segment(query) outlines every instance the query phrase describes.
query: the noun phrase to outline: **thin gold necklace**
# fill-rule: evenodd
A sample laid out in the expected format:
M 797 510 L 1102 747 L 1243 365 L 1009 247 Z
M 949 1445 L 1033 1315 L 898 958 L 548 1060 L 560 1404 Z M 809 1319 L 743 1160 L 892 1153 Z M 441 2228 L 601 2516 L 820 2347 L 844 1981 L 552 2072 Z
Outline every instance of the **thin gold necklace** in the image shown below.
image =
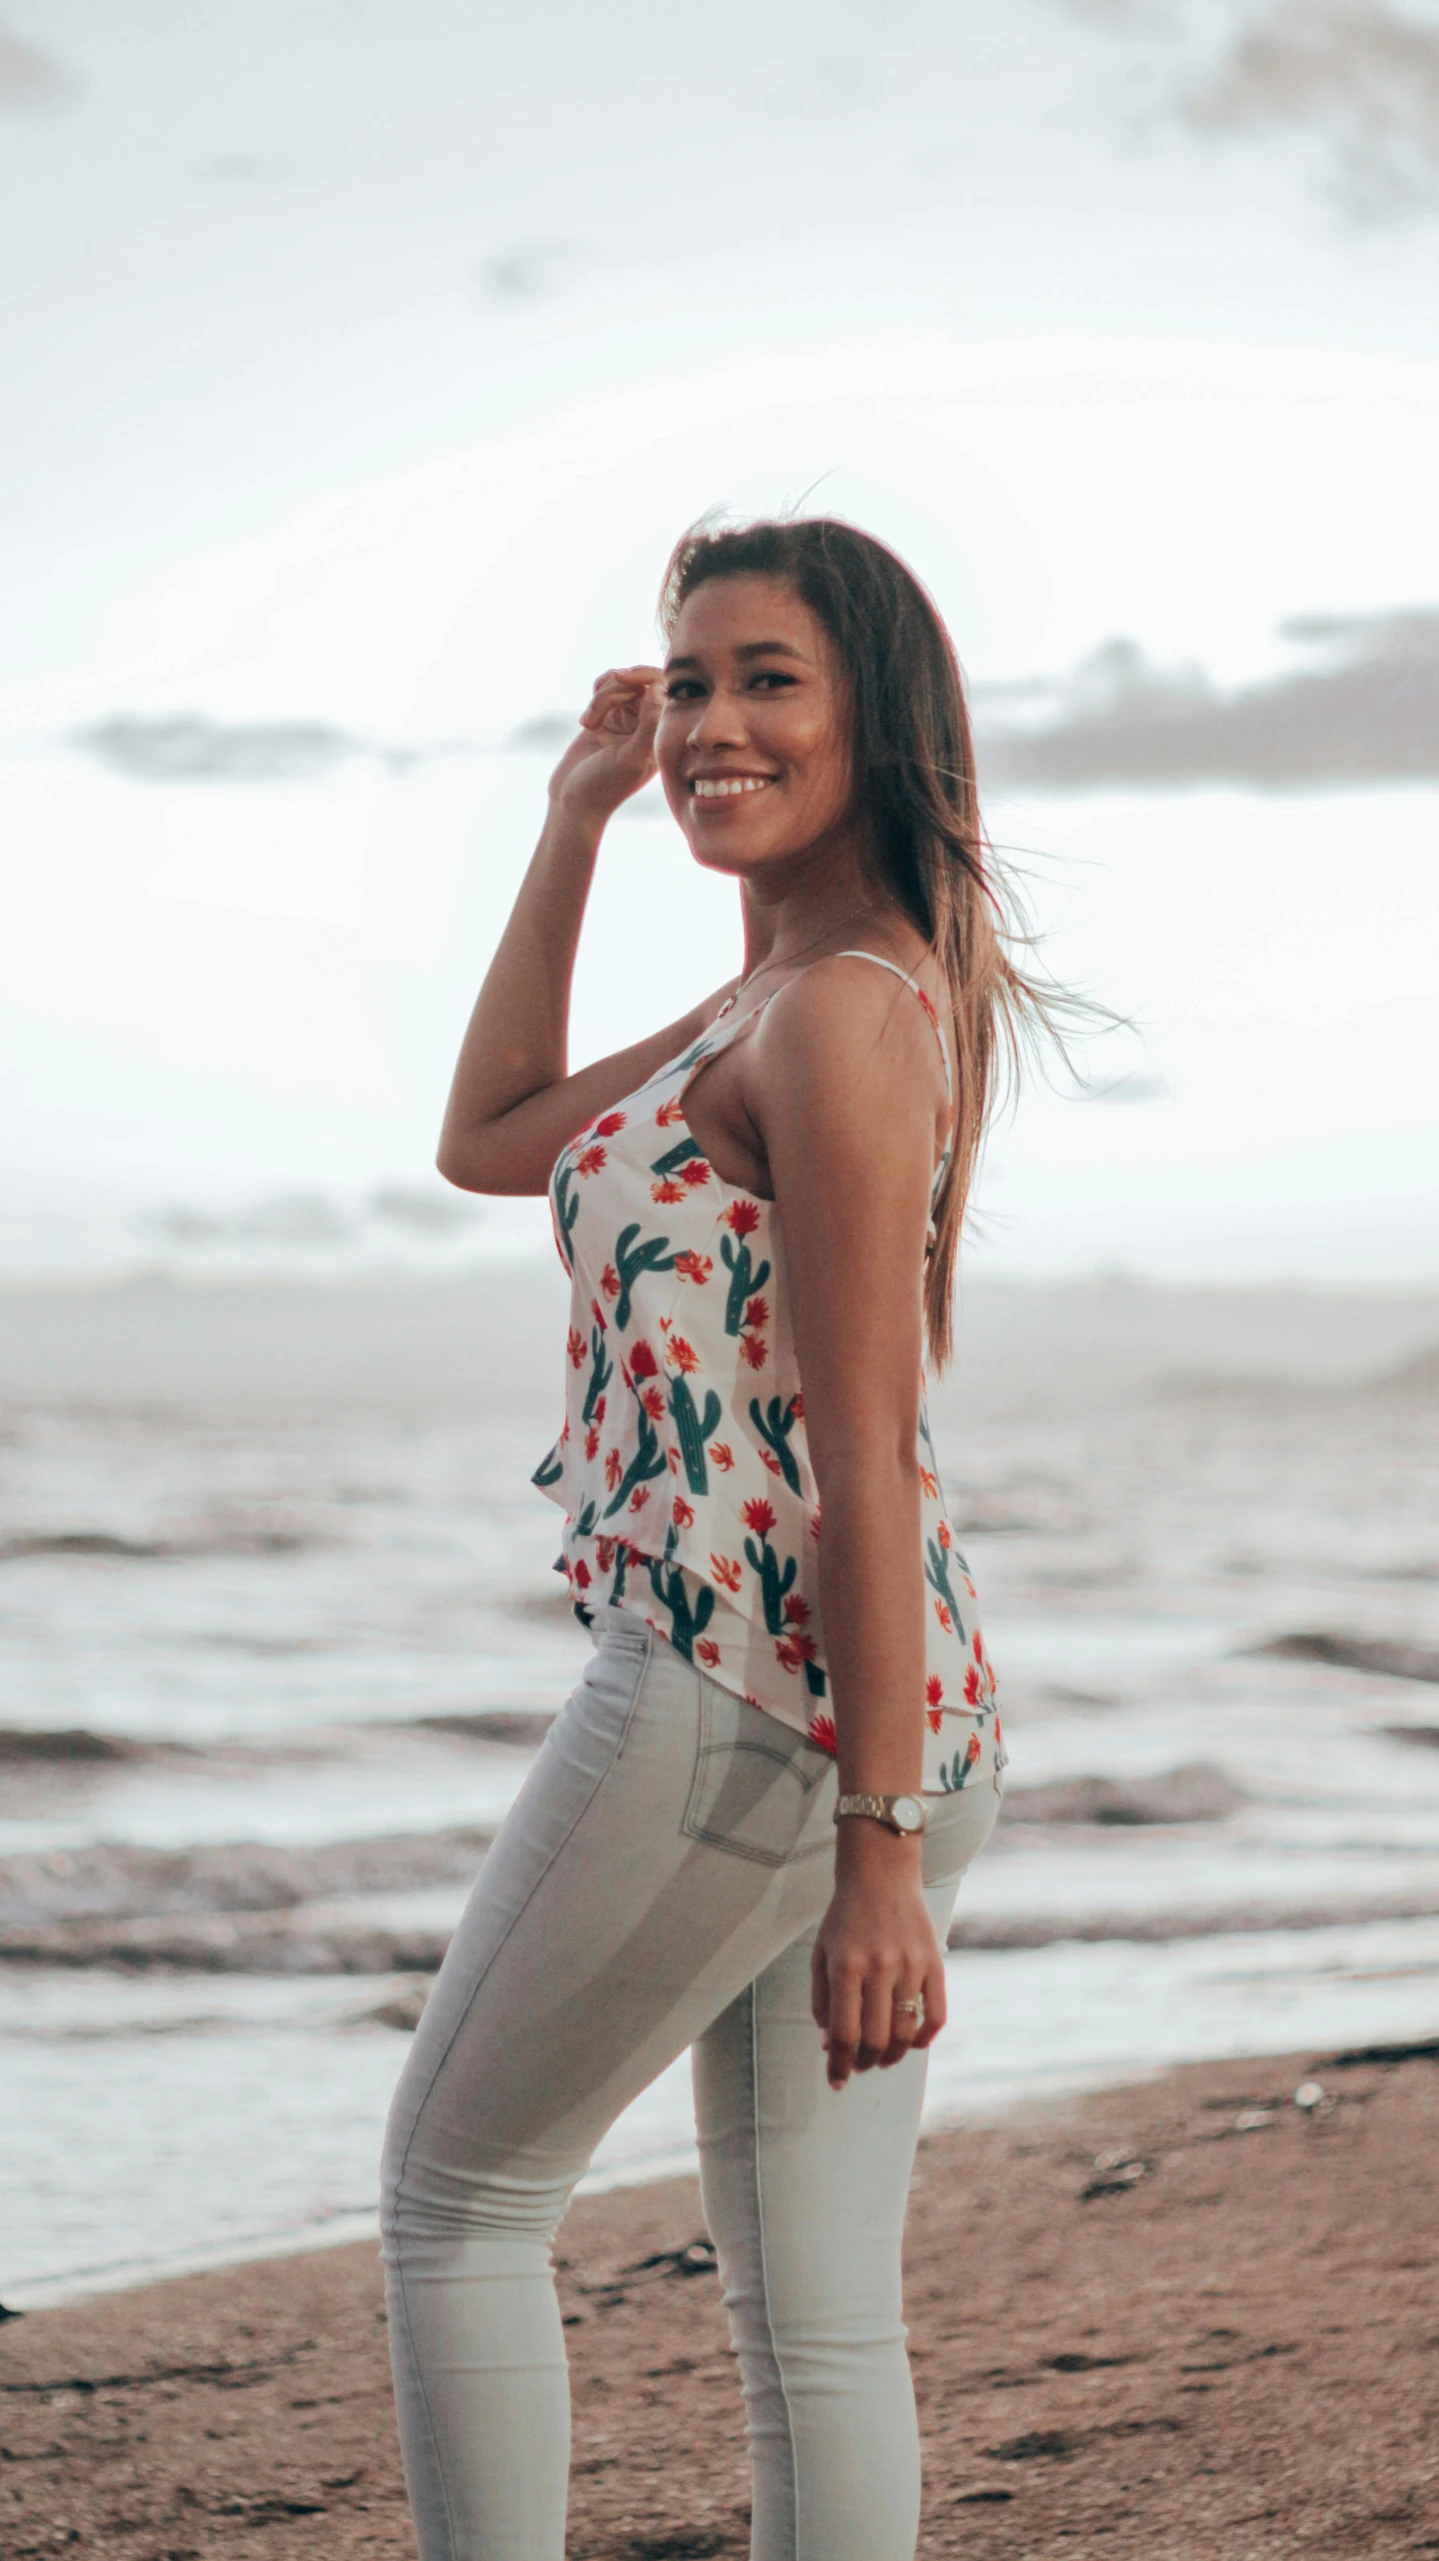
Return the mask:
M 866 900 L 826 928 L 807 945 L 779 960 L 770 960 L 759 965 L 740 980 L 731 996 L 718 1010 L 716 1020 L 736 1004 L 740 995 L 757 979 L 771 969 L 792 964 L 814 950 L 832 934 L 846 929 L 862 916 L 878 912 L 874 901 Z

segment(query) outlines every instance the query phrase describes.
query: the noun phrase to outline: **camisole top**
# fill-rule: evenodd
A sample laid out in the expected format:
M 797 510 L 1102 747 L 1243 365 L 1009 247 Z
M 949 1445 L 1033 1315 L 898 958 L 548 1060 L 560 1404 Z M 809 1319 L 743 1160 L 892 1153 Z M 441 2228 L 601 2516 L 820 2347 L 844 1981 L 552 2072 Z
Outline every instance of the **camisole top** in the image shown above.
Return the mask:
M 560 1560 L 577 1614 L 586 1623 L 603 1604 L 637 1616 L 717 1683 L 834 1753 L 835 1729 L 819 1602 L 820 1502 L 807 1447 L 802 1388 L 793 1339 L 782 1222 L 775 1205 L 723 1179 L 687 1126 L 683 1101 L 691 1078 L 765 1011 L 769 998 L 740 1015 L 726 1007 L 700 1039 L 579 1133 L 557 1158 L 549 1188 L 556 1243 L 572 1279 L 564 1429 L 532 1481 L 567 1512 Z M 923 1791 L 935 1795 L 997 1781 L 1004 1764 L 995 1680 L 977 1620 L 975 1588 L 947 1518 L 921 1377 L 917 1448 L 926 1611 Z M 881 954 L 841 953 L 888 968 L 912 990 L 932 1023 L 953 1095 L 949 1050 L 935 1010 L 918 983 Z M 947 1149 L 934 1175 L 933 1202 L 948 1161 Z

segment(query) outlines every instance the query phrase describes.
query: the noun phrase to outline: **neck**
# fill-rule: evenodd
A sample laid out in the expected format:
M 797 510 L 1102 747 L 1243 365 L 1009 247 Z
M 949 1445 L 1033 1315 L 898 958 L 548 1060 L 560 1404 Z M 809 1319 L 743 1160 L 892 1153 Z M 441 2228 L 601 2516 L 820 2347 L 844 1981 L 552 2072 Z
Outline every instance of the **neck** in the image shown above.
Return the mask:
M 837 834 L 743 882 L 744 978 L 767 966 L 778 968 L 855 921 L 860 911 L 890 903 L 867 858 L 868 848 L 857 829 Z

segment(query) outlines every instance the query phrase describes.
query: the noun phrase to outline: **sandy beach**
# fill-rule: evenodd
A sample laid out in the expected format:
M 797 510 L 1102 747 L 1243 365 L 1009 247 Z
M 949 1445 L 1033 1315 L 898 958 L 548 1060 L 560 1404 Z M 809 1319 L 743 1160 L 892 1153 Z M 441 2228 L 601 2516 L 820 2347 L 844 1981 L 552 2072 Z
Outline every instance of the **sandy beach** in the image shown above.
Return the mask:
M 1204 2561 L 1439 2552 L 1439 2399 L 1434 2274 L 1439 2248 L 1439 2046 L 1426 2050 L 1184 2067 L 1162 2079 L 925 2141 L 917 2168 L 908 2240 L 908 2316 L 927 2453 L 922 2554 Z M 251 2264 L 7 2322 L 0 2345 L 4 2408 L 3 2548 L 13 2561 L 65 2551 L 124 2554 L 126 2561 L 305 2561 L 412 2551 L 389 2398 L 380 2272 L 370 2244 Z M 680 2179 L 578 2202 L 562 2231 L 559 2255 L 576 2393 L 570 2548 L 575 2561 L 645 2561 L 748 2551 L 746 2470 L 737 2380 L 694 2182 Z M 1293 2102 L 1305 2081 L 1324 2094 L 1308 2109 Z

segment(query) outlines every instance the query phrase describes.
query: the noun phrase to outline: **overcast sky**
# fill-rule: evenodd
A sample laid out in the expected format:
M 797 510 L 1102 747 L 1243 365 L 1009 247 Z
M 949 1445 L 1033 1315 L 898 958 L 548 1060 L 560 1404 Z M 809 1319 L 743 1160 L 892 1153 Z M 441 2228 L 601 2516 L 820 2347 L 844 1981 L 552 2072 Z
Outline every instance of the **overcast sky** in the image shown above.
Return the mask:
M 1017 1267 L 1439 1275 L 1439 1111 L 1428 1027 L 1439 987 L 1434 715 L 1439 672 L 1439 9 L 1208 0 L 815 0 L 692 11 L 371 0 L 50 1 L 6 9 L 0 47 L 0 298 L 12 366 L 0 436 L 6 1030 L 0 1156 L 13 1196 L 142 1199 L 426 1179 L 449 1056 L 537 824 L 550 747 L 507 744 L 578 706 L 595 667 L 653 647 L 653 594 L 670 541 L 704 507 L 775 508 L 807 491 L 899 544 L 937 591 L 976 687 L 995 835 L 1022 850 L 1053 963 L 1136 1017 L 1144 1033 L 1091 1062 L 1091 1101 L 1037 1095 L 993 1149 L 990 1254 Z M 617 825 L 581 970 L 576 1035 L 592 1051 L 724 975 L 737 941 L 729 892 L 694 874 L 666 818 L 642 812 Z

